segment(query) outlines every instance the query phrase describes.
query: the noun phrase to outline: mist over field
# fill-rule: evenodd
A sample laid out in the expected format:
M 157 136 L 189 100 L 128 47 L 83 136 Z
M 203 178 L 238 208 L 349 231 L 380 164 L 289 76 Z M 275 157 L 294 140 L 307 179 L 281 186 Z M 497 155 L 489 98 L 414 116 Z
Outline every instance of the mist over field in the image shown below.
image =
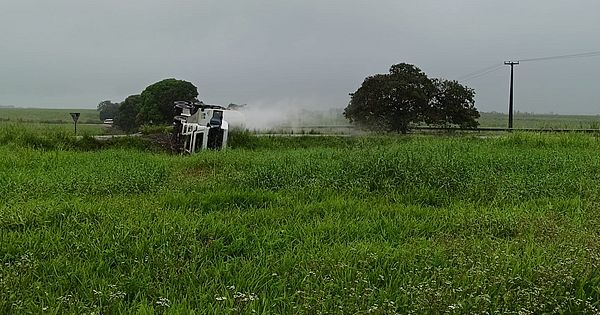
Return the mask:
M 342 117 L 342 108 L 330 108 L 309 103 L 301 101 L 288 100 L 279 102 L 266 102 L 264 101 L 248 104 L 239 110 L 245 121 L 246 128 L 253 130 L 266 130 L 284 126 L 287 127 L 297 127 L 309 125 L 339 125 L 341 120 L 343 124 L 345 122 Z

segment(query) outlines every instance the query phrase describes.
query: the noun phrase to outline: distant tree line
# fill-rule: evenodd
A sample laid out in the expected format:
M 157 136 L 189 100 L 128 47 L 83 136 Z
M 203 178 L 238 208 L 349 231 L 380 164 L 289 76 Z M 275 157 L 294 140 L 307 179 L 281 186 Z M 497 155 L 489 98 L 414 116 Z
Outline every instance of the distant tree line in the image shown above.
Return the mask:
M 173 120 L 174 112 L 173 105 L 174 101 L 196 101 L 198 94 L 197 88 L 191 83 L 186 81 L 170 78 L 155 83 L 145 88 L 140 94 L 130 95 L 123 102 L 117 103 L 113 103 L 110 101 L 103 101 L 99 103 L 97 108 L 101 120 L 109 119 L 113 119 L 113 125 L 126 132 L 136 132 L 140 126 L 147 125 L 170 124 Z
M 367 129 L 378 131 L 408 132 L 413 126 L 420 125 L 473 128 L 479 125 L 477 120 L 480 116 L 474 101 L 475 91 L 455 81 L 434 78 L 430 78 L 416 66 L 404 63 L 391 66 L 388 74 L 378 74 L 367 77 L 357 91 L 351 94 L 351 99 L 343 114 L 350 122 Z M 172 122 L 174 114 L 173 101 L 197 101 L 198 90 L 191 82 L 170 78 L 155 83 L 147 87 L 139 94 L 129 96 L 121 103 L 106 101 L 99 103 L 98 109 L 101 120 L 112 118 L 115 126 L 126 132 L 135 132 L 141 125 L 168 124 Z M 244 105 L 230 104 L 229 109 L 242 109 Z
M 350 122 L 371 130 L 400 132 L 405 133 L 416 125 L 457 126 L 463 128 L 473 128 L 478 126 L 477 119 L 480 115 L 474 104 L 475 90 L 462 85 L 456 81 L 451 81 L 440 79 L 431 79 L 417 67 L 410 64 L 402 63 L 391 66 L 388 74 L 377 74 L 366 78 L 359 89 L 351 95 L 350 104 L 344 109 L 344 115 Z

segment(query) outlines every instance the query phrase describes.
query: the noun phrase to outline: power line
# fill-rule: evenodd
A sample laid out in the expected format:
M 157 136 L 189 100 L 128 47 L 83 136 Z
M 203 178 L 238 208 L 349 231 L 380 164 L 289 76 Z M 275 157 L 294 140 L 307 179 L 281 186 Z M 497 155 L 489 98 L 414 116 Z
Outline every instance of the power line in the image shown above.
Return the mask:
M 495 64 L 463 76 L 457 78 L 460 80 L 472 80 L 487 75 L 500 69 L 505 65 L 509 65 L 511 67 L 510 78 L 509 111 L 508 129 L 512 130 L 513 126 L 514 88 L 514 66 L 518 65 L 522 62 L 529 62 L 553 60 L 564 59 L 586 58 L 591 57 L 596 57 L 600 56 L 600 51 L 593 51 L 591 52 L 581 53 L 551 56 L 531 58 L 518 59 L 514 61 L 507 61 L 501 64 Z
M 519 62 L 541 61 L 549 60 L 564 59 L 580 58 L 591 57 L 600 56 L 600 51 L 595 51 L 591 52 L 574 54 L 563 55 L 551 56 L 532 58 L 524 59 L 518 59 Z
M 487 71 L 481 71 L 468 76 L 464 76 L 460 78 L 459 79 L 459 80 L 468 81 L 482 77 L 494 72 L 495 72 L 503 68 L 503 64 L 500 64 L 490 68 L 489 67 Z
M 503 65 L 502 63 L 498 63 L 493 65 L 492 65 L 479 70 L 462 76 L 457 79 L 461 80 L 465 80 L 469 78 L 476 77 L 489 72 L 492 71 L 496 70 L 502 67 Z
M 587 57 L 600 57 L 600 51 L 593 51 L 591 52 L 581 53 L 551 56 L 532 58 L 516 59 L 516 61 L 521 62 L 528 62 L 541 61 L 563 59 L 588 58 Z M 468 81 L 482 77 L 494 72 L 502 68 L 504 64 L 502 63 L 498 63 L 481 69 L 477 71 L 464 75 L 458 78 L 458 80 Z
M 509 117 L 508 128 L 511 129 L 513 128 L 513 98 L 514 66 L 518 65 L 522 62 L 544 61 L 551 60 L 589 57 L 600 56 L 600 51 L 593 52 L 573 54 L 542 57 L 525 59 L 521 59 L 517 61 L 508 61 L 504 62 L 505 65 L 509 65 L 511 67 L 510 80 L 509 110 Z

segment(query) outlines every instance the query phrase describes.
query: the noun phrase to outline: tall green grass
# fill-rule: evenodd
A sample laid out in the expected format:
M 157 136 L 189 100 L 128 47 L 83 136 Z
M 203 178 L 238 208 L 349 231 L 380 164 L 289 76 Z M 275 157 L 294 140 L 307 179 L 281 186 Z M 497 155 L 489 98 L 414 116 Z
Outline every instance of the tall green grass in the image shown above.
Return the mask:
M 595 136 L 576 134 L 546 135 L 517 133 L 498 138 L 444 137 L 307 137 L 269 138 L 243 134 L 233 136 L 232 150 L 203 152 L 193 156 L 178 156 L 115 148 L 84 152 L 58 149 L 41 149 L 13 142 L 0 146 L 0 313 L 266 313 L 355 313 L 359 314 L 456 313 L 597 313 L 600 299 L 600 217 L 599 206 L 600 144 Z
M 29 126 L 24 126 L 20 124 L 8 124 L 6 125 L 0 125 L 0 145 L 10 145 L 14 146 L 45 150 L 70 150 L 89 151 L 110 148 L 128 148 L 146 151 L 165 151 L 158 144 L 148 139 L 137 137 L 119 137 L 103 140 L 96 140 L 93 135 L 84 132 L 82 136 L 75 137 L 71 132 L 66 131 L 62 128 L 50 128 L 40 129 Z

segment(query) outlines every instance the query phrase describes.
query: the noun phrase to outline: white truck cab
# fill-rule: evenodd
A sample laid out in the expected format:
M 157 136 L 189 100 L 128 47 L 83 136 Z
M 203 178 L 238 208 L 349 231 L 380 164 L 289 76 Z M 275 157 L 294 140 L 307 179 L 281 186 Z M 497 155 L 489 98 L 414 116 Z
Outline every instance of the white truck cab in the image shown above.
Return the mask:
M 205 149 L 223 149 L 227 147 L 227 141 L 229 126 L 228 122 L 224 118 L 224 111 L 228 111 L 224 107 L 213 105 L 207 105 L 201 102 L 196 103 L 182 102 L 175 102 L 176 115 L 174 122 L 174 141 L 182 152 L 192 154 Z

